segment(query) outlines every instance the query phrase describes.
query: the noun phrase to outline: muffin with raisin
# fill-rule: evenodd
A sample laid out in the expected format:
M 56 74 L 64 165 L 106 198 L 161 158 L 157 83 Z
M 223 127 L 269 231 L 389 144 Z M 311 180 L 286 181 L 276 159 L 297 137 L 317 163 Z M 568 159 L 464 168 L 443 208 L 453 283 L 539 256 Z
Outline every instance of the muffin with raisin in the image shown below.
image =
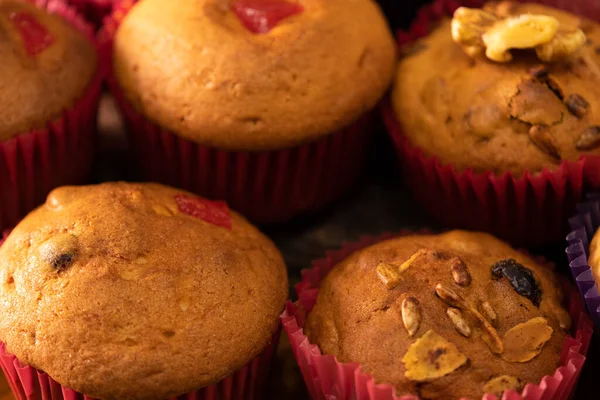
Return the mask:
M 404 55 L 398 66 L 387 121 L 402 162 L 406 163 L 406 178 L 418 198 L 435 217 L 450 226 L 489 231 L 519 244 L 541 244 L 562 239 L 566 221 L 585 188 L 600 187 L 600 83 L 600 23 L 543 4 L 487 3 L 483 8 L 458 8 L 452 17 L 444 17 L 427 36 L 404 46 Z
M 0 249 L 0 298 L 3 305 L 0 326 L 4 369 L 9 375 L 19 368 L 15 386 L 34 396 L 54 381 L 63 387 L 99 399 L 164 399 L 186 394 L 204 396 L 246 391 L 260 397 L 279 326 L 278 319 L 288 293 L 287 276 L 282 257 L 271 241 L 223 203 L 209 201 L 179 190 L 155 184 L 106 183 L 97 186 L 65 187 L 54 190 L 43 205 L 28 215 L 10 234 Z
M 340 363 L 358 363 L 362 371 L 375 378 L 375 382 L 391 384 L 397 395 L 416 395 L 423 399 L 478 399 L 485 393 L 501 396 L 505 390 L 521 391 L 527 383 L 539 384 L 543 376 L 554 374 L 564 361 L 561 356 L 571 321 L 569 314 L 562 305 L 562 293 L 552 272 L 488 234 L 454 231 L 438 235 L 410 235 L 387 240 L 357 251 L 335 266 L 320 283 L 316 304 L 309 313 L 304 328 L 311 343 L 316 344 L 324 355 L 334 355 Z
M 304 212 L 313 211 L 338 198 L 352 186 L 362 169 L 371 132 L 370 115 L 391 84 L 396 60 L 396 50 L 392 34 L 378 5 L 373 0 L 229 0 L 173 1 L 142 0 L 125 2 L 116 8 L 107 30 L 112 39 L 113 76 L 111 82 L 128 123 L 131 140 L 142 170 L 148 180 L 165 182 L 213 198 L 226 199 L 234 209 L 259 222 L 281 222 Z
M 96 113 L 100 92 L 102 71 L 92 33 L 79 16 L 59 2 L 50 2 L 48 10 L 35 6 L 30 1 L 0 0 L 0 114 L 0 221 L 0 230 L 12 226 L 29 211 L 41 203 L 52 188 L 65 184 L 82 183 L 89 171 L 93 153 L 93 134 L 96 129 Z

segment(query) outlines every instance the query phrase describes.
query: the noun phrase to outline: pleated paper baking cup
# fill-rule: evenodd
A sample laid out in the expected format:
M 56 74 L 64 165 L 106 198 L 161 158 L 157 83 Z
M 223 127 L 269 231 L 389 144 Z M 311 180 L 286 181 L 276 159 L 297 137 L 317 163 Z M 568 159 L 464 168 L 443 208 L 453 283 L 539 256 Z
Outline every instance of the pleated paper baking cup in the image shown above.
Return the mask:
M 72 6 L 89 21 L 94 24 L 95 27 L 100 27 L 104 18 L 109 15 L 116 0 L 63 0 Z
M 569 220 L 572 230 L 567 237 L 568 246 L 566 250 L 569 261 L 570 269 L 593 320 L 596 327 L 600 327 L 600 293 L 596 282 L 593 275 L 591 267 L 588 262 L 589 258 L 589 246 L 594 236 L 600 228 L 600 194 L 593 194 L 588 196 L 588 201 L 578 205 L 577 210 L 577 214 Z
M 197 391 L 174 397 L 168 400 L 258 400 L 263 399 L 270 369 L 270 365 L 276 349 L 279 337 L 279 328 L 274 335 L 270 344 L 265 348 L 261 354 L 252 360 L 245 366 L 230 376 L 213 385 L 207 386 Z M 0 364 L 16 400 L 92 400 L 92 398 L 61 385 L 44 372 L 23 364 L 12 354 L 8 353 L 4 344 L 0 343 Z
M 526 173 L 521 177 L 516 177 L 509 173 L 497 174 L 490 172 L 477 173 L 470 170 L 459 171 L 451 165 L 443 164 L 437 157 L 425 155 L 421 149 L 413 146 L 405 136 L 390 105 L 386 104 L 382 109 L 388 131 L 393 140 L 405 181 L 417 200 L 428 213 L 444 226 L 489 232 L 515 245 L 535 246 L 560 242 L 568 230 L 566 221 L 574 212 L 576 203 L 581 201 L 586 190 L 600 187 L 600 156 L 584 156 L 576 161 L 563 161 L 558 168 L 551 170 L 547 169 L 535 174 Z M 398 34 L 399 45 L 403 47 L 428 34 L 437 21 L 446 16 L 451 16 L 458 6 L 481 7 L 484 2 L 480 0 L 436 0 L 433 4 L 420 10 L 410 30 Z M 531 2 L 552 6 L 600 20 L 600 3 L 592 0 L 540 0 Z
M 322 354 L 318 346 L 311 343 L 303 331 L 306 318 L 316 303 L 320 283 L 333 267 L 356 251 L 398 235 L 385 234 L 378 237 L 365 237 L 356 243 L 344 244 L 341 249 L 327 253 L 325 258 L 313 262 L 313 268 L 303 271 L 303 278 L 296 288 L 299 299 L 297 303 L 288 303 L 281 319 L 311 397 L 318 400 L 332 399 L 341 400 L 351 399 L 370 400 L 420 400 L 417 396 L 408 395 L 398 396 L 391 384 L 377 384 L 373 377 L 361 370 L 360 363 L 341 363 L 334 356 Z M 573 321 L 573 336 L 567 336 L 561 353 L 560 366 L 552 376 L 546 376 L 538 383 L 528 383 L 520 394 L 515 391 L 506 391 L 501 400 L 566 400 L 570 398 L 583 366 L 592 334 L 592 324 L 590 318 L 583 312 L 583 305 L 578 294 L 574 289 L 568 292 L 569 302 L 569 312 Z M 498 400 L 496 396 L 485 394 L 481 400 Z
M 186 140 L 158 126 L 136 111 L 126 99 L 113 76 L 109 77 L 109 84 L 125 119 L 131 145 L 134 151 L 138 167 L 146 180 L 159 182 L 188 190 L 209 198 L 225 200 L 234 209 L 255 222 L 264 223 L 286 221 L 297 215 L 318 210 L 336 200 L 350 190 L 364 169 L 368 147 L 372 133 L 372 113 L 367 114 L 343 130 L 328 135 L 317 141 L 288 149 L 264 152 L 225 151 Z M 111 40 L 121 20 L 136 1 L 126 0 L 116 5 L 111 17 L 107 18 L 101 37 L 105 43 L 103 53 L 111 57 Z
M 88 177 L 93 157 L 93 145 L 96 128 L 97 112 L 103 77 L 106 70 L 104 63 L 99 59 L 96 73 L 79 100 L 56 120 L 50 122 L 43 128 L 20 134 L 9 140 L 0 142 L 0 230 L 12 226 L 25 214 L 44 201 L 47 194 L 54 188 L 62 185 L 81 183 Z M 92 30 L 75 11 L 60 1 L 37 0 L 32 2 L 64 18 L 95 43 Z

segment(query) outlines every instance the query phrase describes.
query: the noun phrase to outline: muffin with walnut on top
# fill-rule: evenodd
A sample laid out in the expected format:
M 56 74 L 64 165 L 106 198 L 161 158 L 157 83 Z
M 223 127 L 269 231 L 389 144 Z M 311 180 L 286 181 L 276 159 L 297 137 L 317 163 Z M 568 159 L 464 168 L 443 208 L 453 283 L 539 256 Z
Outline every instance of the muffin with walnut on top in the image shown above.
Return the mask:
M 569 313 L 561 306 L 562 294 L 552 273 L 493 237 L 485 234 L 455 231 L 440 235 L 407 236 L 385 241 L 357 252 L 336 266 L 321 283 L 317 303 L 308 316 L 305 331 L 311 342 L 319 346 L 323 354 L 336 356 L 340 362 L 359 362 L 363 371 L 373 376 L 378 383 L 391 383 L 399 395 L 412 394 L 424 399 L 439 399 L 480 398 L 485 392 L 501 396 L 505 390 L 521 391 L 528 382 L 538 384 L 543 376 L 552 375 L 560 364 L 565 335 L 571 324 Z
M 406 46 L 397 71 L 387 120 L 410 186 L 426 209 L 447 226 L 487 231 L 517 244 L 536 245 L 562 240 L 566 227 L 562 224 L 572 213 L 575 203 L 585 189 L 600 187 L 600 32 L 599 23 L 545 5 L 503 2 L 486 4 L 483 8 L 458 7 L 452 17 L 430 22 L 435 28 L 425 37 Z

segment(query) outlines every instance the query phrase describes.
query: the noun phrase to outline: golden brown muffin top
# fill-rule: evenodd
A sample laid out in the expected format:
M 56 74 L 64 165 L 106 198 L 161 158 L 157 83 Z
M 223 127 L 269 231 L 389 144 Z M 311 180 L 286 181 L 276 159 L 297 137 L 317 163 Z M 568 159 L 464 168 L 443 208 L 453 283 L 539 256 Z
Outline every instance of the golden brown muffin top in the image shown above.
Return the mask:
M 83 93 L 90 82 L 97 68 L 97 58 L 95 48 L 85 36 L 60 17 L 49 14 L 26 1 L 10 0 L 0 0 L 0 140 L 7 140 L 20 133 L 43 127 L 48 123 L 58 118 L 63 111 L 73 105 Z
M 135 5 L 121 23 L 114 41 L 114 71 L 118 82 L 135 108 L 158 124 L 192 141 L 228 150 L 262 150 L 279 149 L 314 140 L 345 127 L 375 106 L 389 86 L 393 76 L 395 64 L 395 47 L 393 38 L 382 13 L 373 0 L 290 0 L 302 7 L 303 11 L 283 19 L 267 33 L 255 33 L 246 28 L 233 10 L 238 5 L 249 0 L 171 0 L 142 0 Z
M 512 51 L 513 61 L 503 63 L 492 61 L 482 54 L 471 57 L 452 39 L 450 19 L 446 19 L 428 36 L 416 44 L 400 62 L 393 93 L 393 106 L 405 134 L 412 144 L 422 149 L 426 155 L 438 157 L 443 163 L 452 164 L 460 170 L 471 168 L 476 171 L 510 172 L 519 176 L 526 171 L 534 173 L 546 168 L 555 169 L 563 159 L 573 161 L 586 154 L 600 155 L 600 25 L 579 17 L 540 5 L 503 3 L 487 5 L 498 17 L 530 13 L 555 17 L 560 23 L 561 29 L 581 29 L 589 41 L 567 61 L 551 63 L 541 62 L 533 50 Z
M 257 356 L 270 341 L 288 293 L 285 265 L 273 243 L 238 214 L 179 190 L 155 184 L 106 183 L 97 186 L 65 187 L 52 191 L 45 204 L 31 213 L 14 229 L 0 249 L 0 301 L 3 305 L 0 321 L 0 339 L 21 361 L 44 371 L 61 384 L 99 399 L 164 399 L 185 393 L 216 382 L 231 374 Z
M 324 354 L 334 355 L 342 362 L 359 362 L 364 371 L 374 376 L 377 382 L 393 384 L 399 394 L 414 394 L 423 399 L 481 398 L 485 391 L 498 394 L 509 388 L 522 389 L 526 383 L 538 383 L 544 375 L 553 374 L 558 365 L 565 335 L 562 328 L 570 327 L 570 316 L 560 305 L 562 298 L 552 273 L 488 234 L 453 231 L 441 235 L 407 236 L 388 240 L 357 252 L 335 267 L 322 283 L 316 305 L 308 317 L 305 329 L 312 343 L 316 343 Z M 513 287 L 512 280 L 521 281 Z

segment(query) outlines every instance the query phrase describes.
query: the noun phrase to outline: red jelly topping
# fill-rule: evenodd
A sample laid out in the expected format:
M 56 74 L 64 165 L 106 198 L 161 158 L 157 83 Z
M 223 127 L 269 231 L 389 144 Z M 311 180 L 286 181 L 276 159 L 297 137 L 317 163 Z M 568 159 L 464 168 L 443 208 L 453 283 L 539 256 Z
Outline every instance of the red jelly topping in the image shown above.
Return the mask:
M 44 26 L 40 24 L 36 18 L 30 14 L 25 12 L 13 12 L 9 14 L 9 18 L 19 32 L 24 44 L 26 50 L 31 57 L 41 52 L 54 43 L 54 38 L 47 30 Z
M 282 20 L 293 15 L 301 13 L 304 9 L 300 4 L 288 2 L 284 0 L 237 0 L 231 6 L 233 11 L 241 21 L 247 29 L 254 33 L 267 33 L 272 29 Z
M 204 221 L 224 228 L 231 229 L 231 217 L 229 209 L 226 203 L 221 201 L 212 201 L 198 197 L 194 197 L 182 194 L 175 195 L 176 202 L 180 211 L 185 214 L 198 218 Z

